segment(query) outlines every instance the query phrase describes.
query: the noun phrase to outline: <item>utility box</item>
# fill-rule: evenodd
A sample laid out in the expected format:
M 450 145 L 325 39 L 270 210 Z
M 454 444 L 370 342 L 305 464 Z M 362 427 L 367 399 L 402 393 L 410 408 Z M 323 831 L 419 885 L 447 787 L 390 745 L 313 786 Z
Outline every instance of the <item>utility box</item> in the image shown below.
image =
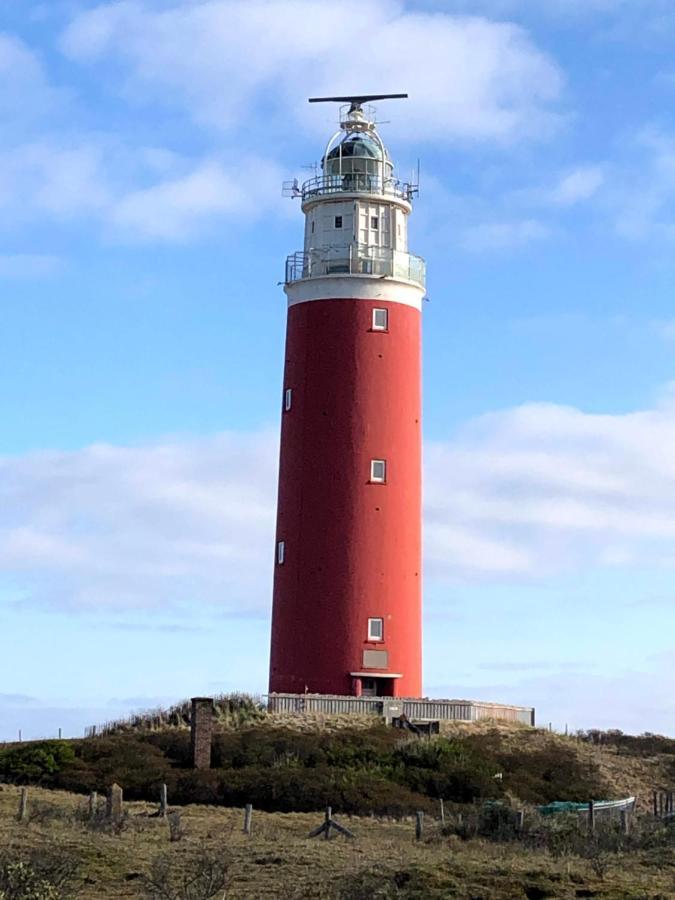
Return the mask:
M 401 716 L 403 712 L 403 702 L 395 699 L 382 698 L 382 714 L 386 723 L 387 724 L 391 724 L 392 720 Z

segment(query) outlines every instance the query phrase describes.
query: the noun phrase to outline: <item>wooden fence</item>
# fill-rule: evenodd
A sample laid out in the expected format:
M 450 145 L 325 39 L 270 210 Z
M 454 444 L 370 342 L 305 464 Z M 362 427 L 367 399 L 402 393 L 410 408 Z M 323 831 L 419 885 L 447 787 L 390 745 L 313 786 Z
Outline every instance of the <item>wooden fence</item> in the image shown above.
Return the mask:
M 390 718 L 404 714 L 410 721 L 429 721 L 444 720 L 475 721 L 483 719 L 493 719 L 521 723 L 533 726 L 535 722 L 535 712 L 533 708 L 464 700 L 443 700 L 408 698 L 370 697 L 358 697 L 334 695 L 274 693 L 268 695 L 268 708 L 270 712 L 296 714 L 316 713 L 329 714 L 349 713 Z

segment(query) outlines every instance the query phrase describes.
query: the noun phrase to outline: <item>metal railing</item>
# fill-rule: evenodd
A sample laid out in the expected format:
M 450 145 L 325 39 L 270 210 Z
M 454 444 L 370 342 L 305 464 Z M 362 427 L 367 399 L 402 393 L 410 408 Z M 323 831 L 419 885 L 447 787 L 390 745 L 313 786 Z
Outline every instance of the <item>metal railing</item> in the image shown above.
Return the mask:
M 365 173 L 348 173 L 340 175 L 325 175 L 315 177 L 304 182 L 300 189 L 303 202 L 313 197 L 341 193 L 361 193 L 391 196 L 410 202 L 412 198 L 418 189 L 416 185 L 390 178 L 383 179 L 379 176 Z
M 317 249 L 306 252 L 299 251 L 287 257 L 285 283 L 322 276 L 345 274 L 354 275 L 368 275 L 380 277 L 388 277 L 411 282 L 424 288 L 426 281 L 426 268 L 424 260 L 420 257 L 401 251 L 355 244 L 347 247 Z

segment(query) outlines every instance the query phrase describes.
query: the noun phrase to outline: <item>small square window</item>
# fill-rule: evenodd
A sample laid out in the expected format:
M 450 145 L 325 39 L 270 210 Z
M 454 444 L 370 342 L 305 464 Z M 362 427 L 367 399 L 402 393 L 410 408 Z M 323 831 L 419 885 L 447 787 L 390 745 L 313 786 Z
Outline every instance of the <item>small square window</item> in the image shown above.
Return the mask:
M 284 397 L 284 411 L 290 411 L 292 404 L 292 390 L 293 389 L 289 388 L 285 390 Z
M 379 218 L 376 216 L 371 216 L 370 221 L 371 225 L 371 229 L 376 230 L 380 229 L 379 228 Z
M 285 541 L 279 541 L 277 545 L 277 565 L 283 565 L 285 561 Z
M 381 459 L 373 459 L 371 462 L 370 482 L 383 483 L 386 481 L 386 461 Z
M 340 216 L 335 216 L 334 221 L 334 227 L 337 229 L 341 229 L 342 227 L 343 222 L 343 218 L 340 214 Z
M 383 618 L 368 618 L 368 641 L 383 641 L 383 630 L 384 622 Z
M 388 309 L 375 308 L 372 312 L 372 329 L 377 330 L 386 331 L 388 328 Z

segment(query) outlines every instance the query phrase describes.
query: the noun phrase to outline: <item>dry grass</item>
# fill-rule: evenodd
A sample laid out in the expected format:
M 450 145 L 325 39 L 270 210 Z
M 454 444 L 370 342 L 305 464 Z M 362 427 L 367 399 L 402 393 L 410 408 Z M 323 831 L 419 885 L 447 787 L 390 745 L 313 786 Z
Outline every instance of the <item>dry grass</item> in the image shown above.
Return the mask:
M 231 880 L 225 897 L 241 900 L 278 897 L 291 898 L 376 897 L 373 893 L 338 892 L 359 872 L 379 872 L 383 885 L 392 872 L 420 872 L 426 886 L 418 892 L 412 879 L 407 887 L 379 896 L 424 897 L 455 897 L 476 900 L 558 897 L 637 898 L 675 898 L 675 853 L 671 850 L 613 858 L 602 881 L 596 876 L 589 861 L 573 857 L 553 859 L 547 853 L 526 851 L 518 844 L 500 845 L 442 837 L 438 823 L 427 821 L 426 841 L 415 843 L 413 822 L 362 818 L 342 819 L 355 834 L 355 839 L 309 840 L 307 834 L 322 818 L 316 814 L 254 814 L 252 836 L 242 834 L 242 810 L 187 805 L 182 811 L 185 838 L 170 844 L 167 823 L 149 816 L 156 808 L 144 803 L 127 803 L 128 819 L 119 834 L 90 829 L 75 815 L 86 806 L 86 798 L 70 794 L 30 788 L 31 805 L 40 807 L 41 815 L 23 825 L 16 821 L 19 798 L 18 788 L 4 786 L 0 791 L 0 843 L 20 851 L 30 848 L 51 848 L 82 860 L 80 898 L 98 900 L 146 897 L 142 881 L 158 854 L 168 853 L 179 868 L 202 846 L 220 851 L 231 860 Z

